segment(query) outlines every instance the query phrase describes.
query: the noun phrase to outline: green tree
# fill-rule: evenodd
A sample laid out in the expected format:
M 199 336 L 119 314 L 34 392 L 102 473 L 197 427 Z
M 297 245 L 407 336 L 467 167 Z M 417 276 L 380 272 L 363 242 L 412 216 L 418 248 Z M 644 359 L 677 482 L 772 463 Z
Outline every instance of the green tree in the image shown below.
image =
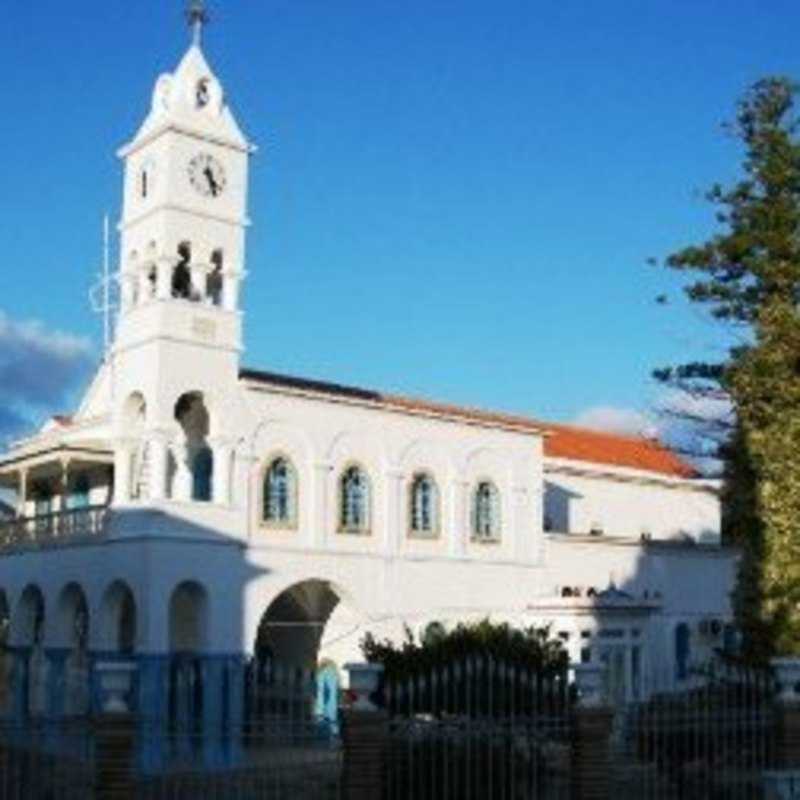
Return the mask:
M 736 425 L 723 441 L 721 453 L 725 460 L 726 533 L 744 549 L 734 600 L 736 614 L 745 635 L 745 653 L 763 659 L 776 652 L 800 654 L 800 312 L 800 147 L 796 109 L 797 87 L 785 77 L 760 80 L 743 98 L 731 129 L 744 147 L 741 177 L 731 187 L 713 186 L 706 196 L 715 207 L 719 231 L 703 243 L 685 248 L 667 258 L 664 266 L 693 276 L 684 289 L 690 301 L 707 307 L 713 317 L 741 328 L 740 341 L 720 363 L 694 363 L 655 372 L 658 379 L 694 392 L 723 392 L 731 399 Z

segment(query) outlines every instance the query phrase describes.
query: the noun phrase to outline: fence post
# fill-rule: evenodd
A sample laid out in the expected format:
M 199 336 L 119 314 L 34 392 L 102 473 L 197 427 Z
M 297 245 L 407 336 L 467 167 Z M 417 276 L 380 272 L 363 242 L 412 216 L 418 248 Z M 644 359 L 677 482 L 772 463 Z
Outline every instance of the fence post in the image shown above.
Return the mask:
M 572 737 L 572 760 L 573 800 L 610 800 L 612 788 L 611 775 L 610 738 L 614 714 L 604 695 L 605 668 L 599 664 L 579 664 L 574 667 L 578 697 L 576 708 L 573 716 Z
M 136 666 L 129 663 L 107 662 L 96 665 L 102 699 L 100 712 L 95 719 L 95 797 L 99 800 L 135 800 L 136 794 L 135 771 L 135 719 L 129 708 L 127 697 L 132 685 L 132 676 Z
M 343 800 L 382 800 L 388 741 L 388 714 L 373 703 L 372 696 L 378 687 L 383 666 L 371 664 L 346 664 L 345 668 L 349 674 L 349 692 L 354 702 L 342 711 L 342 737 L 344 754 L 343 791 Z

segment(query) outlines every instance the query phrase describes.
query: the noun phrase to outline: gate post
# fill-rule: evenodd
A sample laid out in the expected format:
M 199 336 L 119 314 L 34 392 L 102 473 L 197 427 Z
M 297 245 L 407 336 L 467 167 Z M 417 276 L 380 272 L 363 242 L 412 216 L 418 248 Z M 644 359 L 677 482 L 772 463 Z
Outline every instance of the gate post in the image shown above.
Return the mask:
M 131 680 L 135 667 L 132 663 L 109 663 L 97 664 L 102 701 L 101 710 L 94 722 L 95 742 L 95 784 L 97 800 L 136 800 L 135 764 L 135 720 L 129 709 L 127 697 L 132 685 Z
M 343 800 L 383 800 L 384 780 L 388 740 L 388 714 L 373 703 L 372 696 L 377 690 L 383 666 L 371 664 L 346 664 L 345 668 L 349 674 L 350 695 L 353 699 L 352 705 L 342 711 L 342 737 L 344 754 L 343 789 Z
M 605 668 L 600 664 L 578 664 L 574 667 L 578 694 L 577 706 L 573 716 L 572 737 L 573 800 L 610 800 L 612 788 L 611 775 L 610 738 L 614 714 L 604 695 Z

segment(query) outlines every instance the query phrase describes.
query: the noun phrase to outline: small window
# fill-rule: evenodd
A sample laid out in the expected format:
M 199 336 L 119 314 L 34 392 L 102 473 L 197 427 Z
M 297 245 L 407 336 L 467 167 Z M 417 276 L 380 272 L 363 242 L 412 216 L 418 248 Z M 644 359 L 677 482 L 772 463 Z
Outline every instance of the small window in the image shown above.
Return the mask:
M 369 514 L 370 496 L 369 481 L 365 472 L 359 466 L 351 466 L 343 474 L 340 487 L 340 527 L 343 532 L 358 533 L 367 533 L 369 529 Z
M 413 536 L 434 538 L 438 533 L 439 502 L 438 493 L 438 488 L 432 477 L 426 474 L 418 474 L 413 479 L 410 491 L 410 531 Z
M 265 474 L 263 488 L 263 519 L 265 523 L 277 527 L 290 527 L 296 523 L 296 507 L 297 503 L 296 490 L 296 474 L 293 466 L 289 460 L 283 457 L 278 457 L 271 462 Z
M 500 537 L 500 496 L 496 487 L 491 481 L 481 481 L 476 488 L 473 500 L 473 539 L 477 541 L 498 541 Z
M 148 197 L 148 180 L 149 176 L 146 168 L 141 171 L 141 195 L 144 200 Z
M 210 84 L 208 78 L 204 78 L 197 82 L 196 93 L 196 107 L 199 109 L 205 108 L 210 102 Z
M 172 296 L 175 298 L 186 299 L 190 299 L 192 293 L 190 265 L 191 261 L 191 246 L 189 242 L 183 242 L 178 247 L 177 251 L 179 259 L 173 271 L 172 280 Z
M 224 260 L 223 251 L 218 249 L 213 252 L 211 256 L 211 262 L 212 268 L 207 277 L 206 286 L 206 295 L 213 306 L 220 306 L 222 301 L 223 287 L 223 268 Z

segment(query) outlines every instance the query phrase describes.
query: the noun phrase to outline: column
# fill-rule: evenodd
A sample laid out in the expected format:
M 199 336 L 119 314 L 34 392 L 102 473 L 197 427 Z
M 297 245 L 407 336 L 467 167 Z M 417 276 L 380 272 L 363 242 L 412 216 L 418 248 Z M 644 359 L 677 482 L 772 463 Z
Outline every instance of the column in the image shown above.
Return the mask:
M 329 501 L 329 494 L 328 490 L 332 465 L 326 462 L 314 463 L 313 512 L 310 516 L 311 522 L 311 538 L 310 545 L 314 548 L 321 549 L 325 547 L 328 533 L 329 517 L 328 507 Z
M 451 513 L 448 550 L 450 555 L 460 557 L 466 555 L 466 545 L 469 534 L 469 481 L 458 479 L 452 482 L 451 491 Z
M 126 439 L 122 439 L 115 442 L 114 455 L 114 504 L 123 504 L 129 502 L 131 498 L 131 490 L 132 482 L 131 467 L 133 448 L 131 441 Z
M 224 309 L 230 311 L 236 311 L 238 308 L 240 281 L 243 279 L 244 275 L 232 270 L 227 270 L 223 272 L 223 281 L 222 304 Z
M 577 800 L 611 800 L 612 776 L 610 753 L 610 738 L 614 715 L 613 709 L 609 707 L 603 691 L 605 680 L 605 668 L 598 663 L 575 665 L 575 678 L 579 696 L 573 719 L 573 729 L 571 733 L 573 796 Z
M 189 455 L 187 445 L 183 442 L 177 442 L 169 444 L 169 450 L 174 460 L 176 469 L 172 491 L 171 499 L 186 502 L 190 501 L 192 496 L 192 474 L 188 463 Z
M 190 269 L 192 290 L 191 299 L 197 301 L 205 301 L 207 293 L 206 288 L 206 282 L 207 274 L 210 268 L 207 264 L 193 262 L 190 265 Z
M 27 469 L 24 468 L 19 471 L 19 493 L 17 501 L 17 513 L 18 517 L 23 518 L 26 516 L 27 496 L 27 487 L 28 473 Z
M 166 496 L 168 452 L 166 435 L 160 432 L 151 432 L 148 437 L 149 479 L 149 499 L 154 500 L 163 500 Z
M 228 657 L 227 663 L 227 673 L 225 687 L 227 695 L 225 701 L 226 711 L 225 728 L 228 734 L 227 745 L 227 759 L 229 764 L 236 765 L 241 761 L 245 702 L 244 688 L 245 676 L 245 655 L 238 654 Z
M 401 470 L 389 470 L 386 474 L 386 485 L 387 493 L 385 506 L 386 510 L 384 545 L 385 552 L 392 555 L 399 552 L 402 538 L 407 526 L 406 521 L 403 517 L 403 506 L 402 497 L 405 475 Z
M 66 663 L 70 653 L 68 648 L 58 647 L 60 648 L 48 648 L 44 653 L 49 665 L 48 673 L 47 702 L 47 716 L 51 718 L 59 718 L 65 715 L 66 707 Z
M 227 660 L 225 656 L 214 655 L 203 657 L 201 666 L 203 683 L 202 722 L 204 757 L 204 768 L 211 768 L 221 766 L 224 762 L 224 752 L 223 748 L 224 732 L 223 722 L 224 718 L 225 689 Z
M 212 493 L 213 502 L 219 505 L 229 506 L 231 502 L 231 463 L 233 451 L 233 444 L 228 440 L 214 439 L 209 441 L 213 454 Z
M 157 273 L 156 296 L 158 299 L 165 300 L 171 298 L 172 292 L 172 277 L 175 264 L 175 260 L 165 257 L 157 259 L 156 264 Z

